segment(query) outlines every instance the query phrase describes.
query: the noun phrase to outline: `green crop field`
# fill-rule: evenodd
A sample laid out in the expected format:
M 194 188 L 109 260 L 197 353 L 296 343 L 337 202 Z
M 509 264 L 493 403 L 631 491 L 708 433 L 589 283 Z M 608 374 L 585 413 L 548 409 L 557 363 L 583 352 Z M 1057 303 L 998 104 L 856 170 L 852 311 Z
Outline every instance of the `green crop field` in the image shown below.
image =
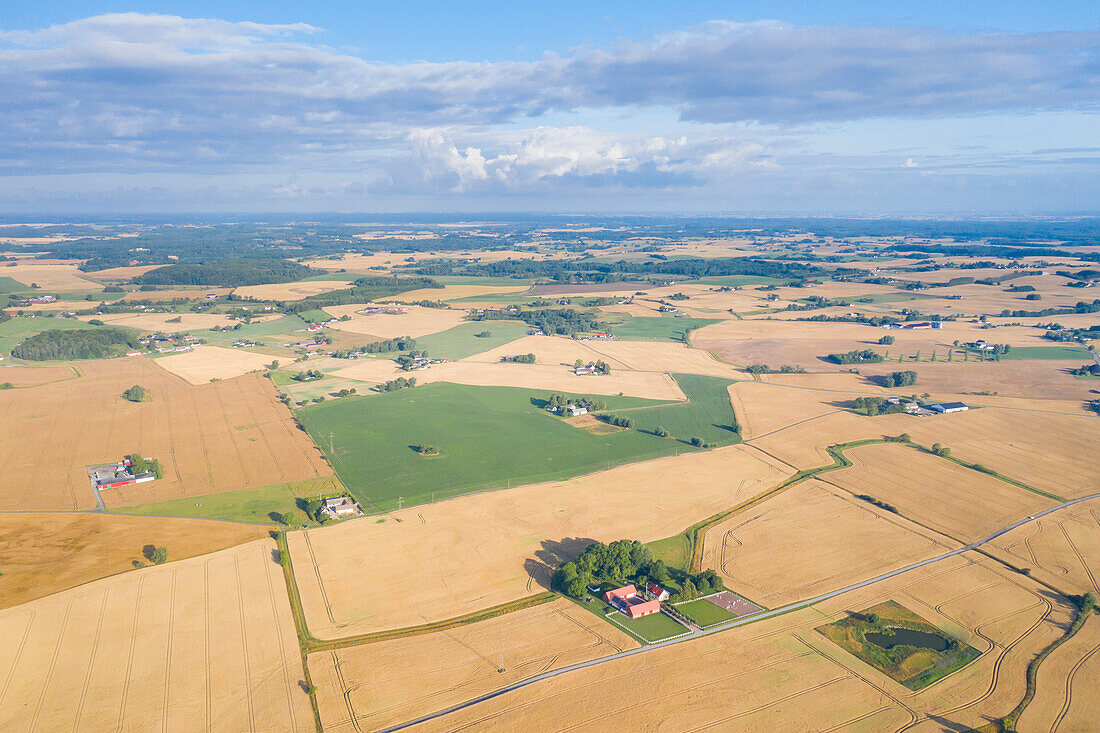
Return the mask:
M 226 342 L 232 342 L 244 339 L 253 339 L 281 335 L 298 335 L 304 340 L 312 339 L 312 334 L 305 332 L 298 334 L 292 332 L 304 329 L 309 325 L 296 315 L 291 315 L 272 320 L 241 325 L 239 329 L 218 332 L 207 329 L 196 334 L 211 343 Z M 288 352 L 284 362 L 294 356 Z
M 671 437 L 686 441 L 698 435 L 704 442 L 724 445 L 740 442 L 736 420 L 730 401 L 728 390 L 731 380 L 716 377 L 682 374 L 673 374 L 675 379 L 688 398 L 687 402 L 669 404 L 648 409 L 621 413 L 635 421 L 635 428 L 650 432 L 661 426 L 670 432 Z
M 82 321 L 48 317 L 36 317 L 16 316 L 7 321 L 0 324 L 0 353 L 7 354 L 17 345 L 25 339 L 38 333 L 51 330 L 83 330 L 99 328 Z
M 1085 348 L 1078 346 L 1039 346 L 1019 347 L 1013 346 L 1007 353 L 1001 356 L 1001 360 L 1087 360 L 1091 358 L 1090 352 Z
M 606 618 L 612 623 L 628 630 L 638 637 L 649 643 L 655 643 L 673 637 L 688 633 L 689 629 L 663 613 L 655 613 L 636 619 L 630 619 L 621 613 L 616 612 Z
M 667 340 L 684 342 L 688 333 L 692 330 L 715 323 L 720 322 L 716 319 L 708 319 L 667 316 L 657 317 L 629 317 L 623 322 L 611 327 L 612 334 L 620 340 Z
M 466 492 L 567 478 L 617 465 L 692 450 L 681 441 L 662 438 L 637 429 L 598 435 L 569 425 L 541 409 L 549 391 L 436 383 L 379 395 L 352 397 L 304 407 L 296 414 L 330 460 L 342 481 L 369 509 L 383 510 L 395 507 L 400 496 L 405 506 Z M 735 418 L 727 396 L 723 410 L 715 403 L 718 391 L 730 382 L 719 379 L 677 375 L 688 398 L 698 400 L 698 404 L 665 403 L 634 398 L 606 397 L 608 411 L 629 415 L 640 424 L 669 424 L 688 437 L 699 435 L 709 442 L 732 443 L 740 438 L 728 428 Z M 413 448 L 422 442 L 439 448 L 438 456 L 420 456 Z
M 426 350 L 431 357 L 444 357 L 456 360 L 468 357 L 503 345 L 527 335 L 530 329 L 527 324 L 519 321 L 481 321 L 461 324 L 445 331 L 418 337 L 416 343 L 416 350 Z M 492 336 L 478 338 L 477 334 L 488 331 Z
M 298 498 L 310 498 L 339 495 L 343 490 L 334 476 L 243 490 L 205 495 L 112 509 L 111 513 L 166 517 L 188 517 L 226 520 L 250 523 L 270 524 L 276 521 L 271 515 L 291 513 L 296 523 L 310 523 L 309 518 L 295 506 Z
M 5 294 L 32 290 L 28 286 L 10 277 L 4 276 L 0 276 L 0 294 Z
M 678 604 L 674 608 L 702 628 L 736 618 L 733 614 L 705 599 L 699 599 L 694 601 Z

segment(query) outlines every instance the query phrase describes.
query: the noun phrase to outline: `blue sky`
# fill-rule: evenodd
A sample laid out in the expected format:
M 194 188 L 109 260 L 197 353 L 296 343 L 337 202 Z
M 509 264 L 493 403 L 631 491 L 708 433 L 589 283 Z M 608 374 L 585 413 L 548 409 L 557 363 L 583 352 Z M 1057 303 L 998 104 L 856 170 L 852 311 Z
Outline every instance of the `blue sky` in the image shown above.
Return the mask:
M 13 103 L 0 108 L 0 213 L 48 213 L 242 211 L 514 211 L 1015 215 L 1100 212 L 1100 2 L 931 2 L 508 2 L 72 2 L 0 8 L 0 94 Z

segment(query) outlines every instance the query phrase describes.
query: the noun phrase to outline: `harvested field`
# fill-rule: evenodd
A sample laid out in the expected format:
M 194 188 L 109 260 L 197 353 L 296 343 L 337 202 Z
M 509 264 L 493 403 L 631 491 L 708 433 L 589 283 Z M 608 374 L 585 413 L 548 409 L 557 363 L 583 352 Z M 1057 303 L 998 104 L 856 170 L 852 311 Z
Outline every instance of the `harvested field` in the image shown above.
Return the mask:
M 302 480 L 333 473 L 307 436 L 293 425 L 289 411 L 276 401 L 270 382 L 257 375 L 192 387 L 143 356 L 121 359 L 82 362 L 79 367 L 84 376 L 28 389 L 0 390 L 0 508 L 11 510 L 76 510 L 96 507 L 85 466 L 115 460 L 135 450 L 160 460 L 166 471 L 163 480 L 100 492 L 110 507 Z M 153 400 L 134 404 L 121 399 L 122 391 L 138 383 L 150 392 Z
M 102 286 L 85 278 L 83 273 L 77 268 L 76 264 L 61 264 L 23 259 L 13 266 L 4 266 L 2 272 L 3 277 L 9 277 L 27 286 L 35 283 L 46 293 L 53 291 L 100 291 Z
M 1065 603 L 1045 598 L 1041 588 L 1023 577 L 1017 582 L 980 555 L 970 554 L 938 563 L 805 609 L 724 633 L 605 664 L 541 682 L 420 726 L 419 730 L 593 729 L 624 726 L 642 729 L 656 719 L 671 730 L 727 729 L 744 730 L 896 730 L 912 726 L 910 730 L 970 729 L 1008 712 L 1023 695 L 1025 668 L 1033 654 L 1062 633 L 1069 612 Z M 916 693 L 840 649 L 812 629 L 845 617 L 848 612 L 893 599 L 982 652 L 977 661 Z M 937 601 L 923 599 L 927 588 L 938 588 L 944 597 Z M 952 615 L 966 611 L 974 627 L 962 626 Z M 947 604 L 942 613 L 932 603 Z
M 502 356 L 509 355 L 532 353 L 536 355 L 536 363 L 540 365 L 573 365 L 577 358 L 587 362 L 603 359 L 614 369 L 628 369 L 625 364 L 596 351 L 598 341 L 583 341 L 557 336 L 539 336 L 529 335 L 483 353 L 469 357 L 464 361 L 491 363 L 499 362 Z
M 31 387 L 52 382 L 75 378 L 78 374 L 74 368 L 65 366 L 36 367 L 32 366 L 0 366 L 0 384 L 9 383 L 16 387 Z
M 1100 711 L 1100 698 L 1096 694 L 1096 682 L 1100 673 L 1100 619 L 1093 617 L 1087 620 L 1079 632 L 1049 655 L 1040 666 L 1036 684 L 1036 695 L 1017 723 L 1017 731 L 1050 731 L 1057 733 L 1094 730 Z
M 909 432 L 915 440 L 926 445 L 938 442 L 951 448 L 953 456 L 971 462 L 977 462 L 1041 489 L 1069 498 L 1086 495 L 1096 491 L 1096 478 L 1100 473 L 1100 421 L 1090 415 L 1071 416 L 1041 411 L 1042 403 L 1037 403 L 1037 410 L 986 408 L 936 418 L 899 421 L 892 433 Z
M 0 609 L 56 593 L 101 578 L 132 570 L 134 561 L 148 562 L 143 556 L 143 547 L 148 544 L 169 547 L 171 561 L 175 561 L 224 549 L 265 537 L 268 532 L 263 528 L 251 525 L 184 519 L 160 519 L 108 515 L 97 513 L 63 514 L 0 514 L 0 567 L 3 573 L 3 582 L 0 586 Z
M 271 356 L 237 349 L 230 349 L 198 344 L 191 351 L 167 356 L 154 360 L 157 365 L 193 384 L 203 384 L 214 380 L 230 379 L 250 372 L 262 370 L 271 362 Z
M 130 266 L 109 268 L 86 273 L 82 276 L 99 281 L 114 281 L 129 280 L 163 266 L 159 265 L 148 265 Z
M 958 544 L 819 481 L 806 481 L 709 529 L 704 538 L 702 565 L 717 570 L 728 587 L 770 608 L 821 594 L 875 576 L 901 566 L 954 549 Z
M 609 541 L 625 537 L 649 541 L 667 537 L 780 481 L 787 471 L 766 458 L 736 446 L 627 465 L 574 479 L 468 496 L 393 513 L 381 523 L 369 518 L 288 536 L 311 633 L 323 638 L 387 629 L 453 617 L 523 597 L 541 589 L 558 557 L 575 555 L 594 540 Z M 404 587 L 402 594 L 380 595 L 377 587 Z M 457 546 L 470 549 L 460 553 L 453 551 Z M 360 571 L 369 564 L 371 573 Z
M 895 393 L 911 392 L 916 388 L 936 395 L 974 393 L 992 391 L 1001 396 L 1023 398 L 1031 400 L 1044 399 L 1083 401 L 1089 397 L 1088 383 L 1077 380 L 1068 372 L 1071 367 L 1076 367 L 1087 361 L 1087 357 L 1070 361 L 1024 360 L 1004 360 L 1000 362 L 925 362 L 887 363 L 859 366 L 862 375 L 880 375 L 901 369 L 917 371 L 919 376 L 916 387 L 894 389 Z
M 213 287 L 209 288 L 177 289 L 160 289 L 153 291 L 140 291 L 127 293 L 122 300 L 143 300 L 158 301 L 180 299 L 203 299 L 208 294 L 215 294 L 223 298 L 232 292 L 232 288 L 222 288 Z
M 452 630 L 312 654 L 308 660 L 312 679 L 317 688 L 322 721 L 325 731 L 376 730 L 437 710 L 542 672 L 639 646 L 637 642 L 605 621 L 563 598 L 552 602 Z
M 859 395 L 852 393 L 839 394 L 814 392 L 750 381 L 743 381 L 731 385 L 729 389 L 732 404 L 742 427 L 742 434 L 745 439 L 754 439 L 792 425 L 843 410 L 842 403 Z
M 466 298 L 485 295 L 523 292 L 529 290 L 529 286 L 525 284 L 507 286 L 495 285 L 460 284 L 446 285 L 442 288 L 429 288 L 410 291 L 389 298 L 401 302 L 414 302 L 425 300 L 449 301 L 461 298 Z
M 748 378 L 747 374 L 739 371 L 727 364 L 718 360 L 708 352 L 681 344 L 661 342 L 621 341 L 597 341 L 585 342 L 594 353 L 610 363 L 617 362 L 622 364 L 628 369 L 642 371 L 656 371 L 697 374 L 735 378 Z
M 905 432 L 919 420 L 910 416 L 898 414 L 870 417 L 863 416 L 847 410 L 840 410 L 812 417 L 747 441 L 750 445 L 800 469 L 815 467 L 833 463 L 826 450 L 829 445 L 864 439 L 876 439 Z
M 684 396 L 673 378 L 666 373 L 614 371 L 610 375 L 598 376 L 593 375 L 579 376 L 573 373 L 571 368 L 555 365 L 503 363 L 499 362 L 485 363 L 470 361 L 460 361 L 434 365 L 412 374 L 421 385 L 437 382 L 447 382 L 477 386 L 505 386 L 586 395 L 616 395 L 620 393 L 629 396 L 665 400 L 683 400 Z M 392 361 L 388 370 L 377 361 L 360 360 L 351 366 L 337 370 L 333 376 L 376 382 L 391 379 L 397 376 L 409 376 L 408 372 L 401 372 Z
M 323 310 L 334 317 L 351 316 L 351 321 L 342 321 L 331 325 L 332 329 L 361 334 L 366 334 L 382 338 L 394 338 L 402 336 L 416 337 L 447 330 L 465 322 L 465 312 L 458 310 L 409 306 L 407 312 L 398 314 L 359 315 L 355 312 L 365 308 L 366 304 L 353 304 L 328 307 Z
M 1077 593 L 1100 592 L 1100 500 L 1083 503 L 1020 527 L 997 539 L 994 544 L 1006 554 L 1009 561 L 1018 567 L 1030 569 L 1038 577 L 1060 588 Z
M 254 298 L 259 300 L 294 301 L 308 297 L 348 287 L 354 281 L 350 279 L 345 281 L 334 280 L 314 281 L 306 281 L 245 286 L 237 288 L 233 291 L 235 295 L 243 297 Z
M 280 566 L 272 561 L 273 541 L 261 540 L 212 555 L 119 575 L 0 612 L 4 653 L 0 653 L 0 677 L 8 681 L 0 698 L 0 727 L 6 730 L 60 729 L 314 731 L 308 695 L 302 690 L 303 670 Z
M 80 316 L 80 320 L 86 321 L 98 318 L 108 325 L 127 327 L 150 333 L 161 331 L 168 333 L 206 329 L 216 326 L 233 326 L 238 321 L 227 319 L 225 315 L 190 313 L 154 313 L 128 314 L 93 316 Z M 180 322 L 168 322 L 175 318 L 180 318 Z
M 853 463 L 852 467 L 827 474 L 825 480 L 858 494 L 867 494 L 896 506 L 904 517 L 958 540 L 974 541 L 1056 502 L 981 473 L 898 444 L 874 444 L 849 450 L 847 454 Z

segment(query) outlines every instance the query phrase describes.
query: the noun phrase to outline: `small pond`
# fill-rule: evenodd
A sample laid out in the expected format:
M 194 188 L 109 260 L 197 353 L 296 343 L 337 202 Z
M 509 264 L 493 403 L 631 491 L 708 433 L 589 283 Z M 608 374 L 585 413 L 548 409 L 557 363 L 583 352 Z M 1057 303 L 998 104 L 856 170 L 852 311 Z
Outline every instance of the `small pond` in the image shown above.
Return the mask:
M 881 647 L 888 649 L 901 645 L 905 645 L 939 651 L 945 651 L 948 646 L 948 641 L 940 635 L 908 629 L 891 627 L 892 634 L 874 632 L 865 634 L 864 638 L 869 642 Z

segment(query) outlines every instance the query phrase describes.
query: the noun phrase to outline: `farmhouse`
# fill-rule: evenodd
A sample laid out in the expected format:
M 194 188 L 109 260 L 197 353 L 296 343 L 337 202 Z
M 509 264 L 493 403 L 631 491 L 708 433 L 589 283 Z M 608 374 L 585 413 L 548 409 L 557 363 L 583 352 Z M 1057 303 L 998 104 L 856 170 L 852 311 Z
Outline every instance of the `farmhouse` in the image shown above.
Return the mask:
M 127 458 L 122 461 L 114 464 L 106 464 L 94 465 L 87 468 L 88 475 L 94 487 L 99 491 L 152 481 L 156 478 L 152 471 L 141 472 L 136 474 L 132 471 L 131 463 Z
M 604 600 L 633 620 L 641 617 L 660 612 L 661 608 L 659 600 L 646 600 L 639 596 L 633 584 L 609 591 L 604 594 Z
M 970 408 L 965 403 L 957 402 L 950 402 L 938 404 L 930 405 L 928 409 L 942 414 L 966 411 Z
M 596 374 L 596 368 L 589 366 L 582 366 L 574 368 L 574 373 L 577 375 L 592 375 Z
M 646 588 L 646 596 L 651 600 L 658 601 L 658 602 L 667 600 L 670 596 L 670 592 L 665 589 L 656 583 L 650 583 Z
M 363 513 L 357 503 L 352 499 L 345 496 L 340 497 L 325 499 L 322 511 L 335 518 L 351 516 L 359 516 Z

